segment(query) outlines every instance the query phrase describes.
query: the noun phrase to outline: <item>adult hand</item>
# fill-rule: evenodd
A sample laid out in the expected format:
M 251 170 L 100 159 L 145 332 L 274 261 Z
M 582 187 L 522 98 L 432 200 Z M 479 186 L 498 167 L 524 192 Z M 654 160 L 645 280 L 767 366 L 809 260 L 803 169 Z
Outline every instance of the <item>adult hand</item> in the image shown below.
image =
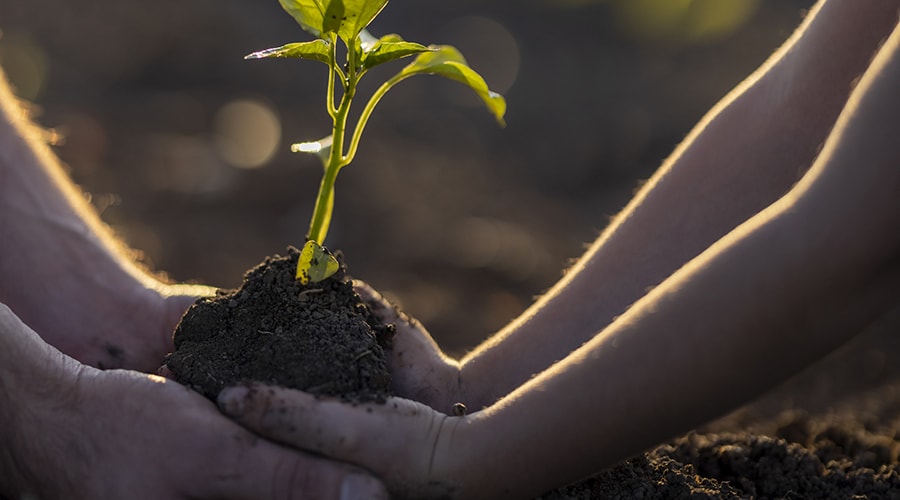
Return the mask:
M 402 312 L 376 291 L 362 281 L 355 280 L 353 284 L 355 290 L 370 307 L 375 315 L 384 322 L 394 324 L 397 328 L 391 347 L 387 352 L 392 379 L 392 388 L 395 396 L 421 402 L 443 413 L 452 413 L 455 403 L 464 402 L 460 380 L 458 363 L 444 354 L 424 327 L 415 319 Z
M 373 472 L 383 480 L 392 494 L 402 498 L 477 498 L 481 490 L 473 488 L 475 476 L 466 466 L 484 467 L 474 458 L 478 451 L 470 449 L 474 441 L 464 438 L 468 425 L 477 415 L 466 417 L 451 417 L 440 413 L 418 402 L 391 397 L 385 404 L 348 405 L 337 400 L 318 398 L 296 390 L 264 385 L 227 387 L 220 395 L 218 401 L 223 412 L 265 438 L 359 465 Z
M 214 294 L 214 288 L 198 285 L 165 285 L 147 276 L 140 281 L 127 281 L 114 290 L 104 290 L 89 286 L 69 300 L 58 304 L 50 311 L 39 311 L 36 316 L 26 304 L 15 308 L 17 314 L 23 314 L 43 339 L 66 354 L 86 364 L 103 369 L 125 368 L 152 374 L 160 366 L 166 354 L 173 351 L 173 331 L 183 314 L 198 297 Z
M 385 498 L 383 486 L 359 469 L 296 452 L 262 440 L 222 416 L 212 403 L 193 391 L 170 380 L 126 370 L 101 371 L 79 364 L 45 344 L 5 306 L 0 305 L 0 342 L 3 348 L 4 375 L 0 385 L 0 442 L 5 452 L 0 459 L 0 493 L 16 498 L 148 498 L 236 499 L 281 498 Z
M 12 93 L 0 69 L 0 235 L 0 299 L 47 342 L 66 354 L 92 366 L 104 368 L 123 368 L 151 371 L 158 367 L 166 353 L 172 350 L 172 331 L 179 318 L 196 297 L 212 293 L 208 287 L 165 285 L 133 262 L 133 252 L 124 248 L 103 223 L 77 187 L 72 184 L 61 164 L 46 144 L 42 131 L 26 118 L 27 114 Z

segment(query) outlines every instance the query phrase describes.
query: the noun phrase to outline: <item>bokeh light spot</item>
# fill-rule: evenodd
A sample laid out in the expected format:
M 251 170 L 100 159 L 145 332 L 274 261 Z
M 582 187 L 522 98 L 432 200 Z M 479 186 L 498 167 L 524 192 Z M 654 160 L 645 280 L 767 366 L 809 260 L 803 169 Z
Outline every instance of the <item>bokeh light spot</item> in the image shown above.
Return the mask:
M 219 110 L 215 119 L 215 145 L 218 152 L 227 163 L 242 168 L 257 168 L 266 164 L 276 152 L 281 141 L 281 123 L 275 111 L 267 104 L 257 100 L 247 99 L 239 99 L 228 103 Z
M 34 101 L 39 97 L 47 79 L 48 65 L 46 53 L 28 34 L 22 32 L 4 31 L 0 40 L 0 63 L 15 92 L 19 97 L 29 101 Z
M 666 36 L 674 33 L 687 13 L 693 0 L 631 0 L 616 2 L 616 8 L 618 23 L 627 33 L 638 38 L 649 38 Z
M 623 31 L 634 38 L 649 40 L 664 39 L 686 43 L 704 42 L 718 39 L 730 34 L 742 26 L 756 12 L 760 0 L 617 0 L 614 5 L 618 24 Z
M 759 0 L 732 0 L 728 1 L 714 0 L 694 0 L 693 5 L 693 14 L 687 20 L 685 27 L 685 35 L 689 40 L 703 41 L 713 39 L 717 39 L 730 34 L 742 26 L 755 12 L 759 4 Z

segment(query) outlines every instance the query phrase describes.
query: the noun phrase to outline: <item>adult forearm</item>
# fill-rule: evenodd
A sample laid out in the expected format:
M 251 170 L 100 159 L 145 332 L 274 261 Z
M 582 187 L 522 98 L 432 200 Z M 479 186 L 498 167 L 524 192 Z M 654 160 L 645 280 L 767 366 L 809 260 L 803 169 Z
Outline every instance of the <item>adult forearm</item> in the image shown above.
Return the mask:
M 162 300 L 158 289 L 161 285 L 136 267 L 87 202 L 84 196 L 67 178 L 59 162 L 44 141 L 39 129 L 28 120 L 0 73 L 0 299 L 46 340 L 68 354 L 95 365 L 124 366 L 129 362 L 121 354 L 125 348 L 101 337 L 110 333 L 96 327 L 104 318 L 126 316 L 138 324 L 158 324 Z M 162 334 L 145 341 L 160 344 L 151 348 L 159 351 L 157 364 L 166 350 Z
M 709 245 L 786 193 L 812 162 L 848 97 L 854 80 L 862 73 L 878 46 L 896 22 L 900 1 L 879 0 L 865 3 L 827 1 L 817 6 L 790 40 L 759 69 L 714 107 L 566 276 L 522 316 L 463 360 L 460 376 L 467 401 L 476 408 L 487 405 L 580 346 L 648 291 Z
M 122 247 L 86 200 L 85 196 L 67 177 L 59 161 L 48 147 L 40 129 L 29 121 L 24 108 L 18 103 L 0 72 L 0 182 L 0 229 L 4 237 L 0 239 L 0 248 L 4 256 L 0 270 L 6 283 L 8 276 L 26 273 L 35 277 L 30 281 L 56 281 L 72 272 L 84 274 L 105 266 L 120 271 L 121 276 L 104 275 L 105 280 L 120 279 L 144 280 L 147 276 L 138 270 L 124 255 Z M 108 266 L 108 262 L 115 262 L 115 266 Z

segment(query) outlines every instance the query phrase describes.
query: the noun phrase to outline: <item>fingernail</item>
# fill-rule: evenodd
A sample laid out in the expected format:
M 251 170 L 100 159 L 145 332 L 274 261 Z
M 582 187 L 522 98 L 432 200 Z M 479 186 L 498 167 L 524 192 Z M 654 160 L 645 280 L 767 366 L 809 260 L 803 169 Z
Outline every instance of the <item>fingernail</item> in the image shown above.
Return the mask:
M 382 484 L 371 476 L 360 474 L 349 474 L 344 479 L 341 486 L 340 497 L 341 500 L 378 499 L 388 499 L 387 494 Z
M 249 391 L 247 387 L 230 387 L 223 390 L 219 394 L 217 400 L 220 410 L 227 415 L 234 417 L 239 417 L 243 415 L 244 411 L 245 401 Z

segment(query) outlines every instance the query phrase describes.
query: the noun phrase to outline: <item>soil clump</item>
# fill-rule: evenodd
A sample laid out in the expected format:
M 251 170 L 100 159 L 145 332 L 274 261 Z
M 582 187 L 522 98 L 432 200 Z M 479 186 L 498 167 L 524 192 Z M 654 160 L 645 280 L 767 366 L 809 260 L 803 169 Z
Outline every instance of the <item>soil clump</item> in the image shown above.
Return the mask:
M 390 393 L 390 380 L 384 348 L 388 347 L 395 327 L 380 321 L 354 291 L 344 263 L 336 274 L 321 282 L 302 285 L 294 276 L 299 250 L 289 247 L 288 255 L 268 258 L 247 273 L 239 289 L 219 291 L 215 296 L 198 300 L 186 313 L 174 334 L 175 351 L 167 358 L 166 364 L 174 379 L 214 400 L 223 388 L 240 383 L 259 382 L 301 390 L 317 395 L 336 396 L 352 401 L 383 401 Z

